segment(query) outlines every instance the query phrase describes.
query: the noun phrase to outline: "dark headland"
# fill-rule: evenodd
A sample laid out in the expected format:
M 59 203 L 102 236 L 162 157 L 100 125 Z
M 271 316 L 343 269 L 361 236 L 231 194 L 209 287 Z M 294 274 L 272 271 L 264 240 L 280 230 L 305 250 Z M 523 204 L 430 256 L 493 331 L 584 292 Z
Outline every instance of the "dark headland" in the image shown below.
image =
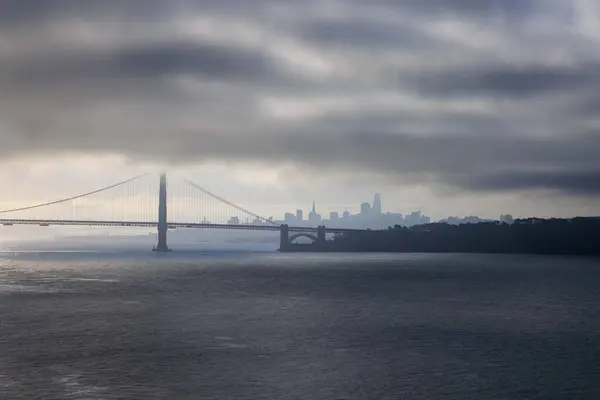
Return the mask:
M 279 251 L 290 252 L 390 252 L 425 253 L 479 253 L 585 255 L 600 255 L 600 217 L 579 217 L 570 219 L 540 219 L 536 218 L 520 219 L 511 224 L 496 222 L 455 225 L 443 223 L 434 223 L 414 226 L 409 228 L 399 226 L 391 227 L 386 230 L 370 230 L 351 232 L 340 234 L 324 242 L 307 244 L 290 244 Z

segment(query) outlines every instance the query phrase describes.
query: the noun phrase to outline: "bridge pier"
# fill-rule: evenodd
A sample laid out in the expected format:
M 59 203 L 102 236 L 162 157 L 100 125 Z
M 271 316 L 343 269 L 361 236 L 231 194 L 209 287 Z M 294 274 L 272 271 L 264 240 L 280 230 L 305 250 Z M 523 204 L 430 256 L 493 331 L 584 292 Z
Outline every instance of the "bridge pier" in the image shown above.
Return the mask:
M 280 226 L 280 247 L 278 251 L 283 252 L 288 250 L 290 245 L 289 240 L 289 229 L 288 225 L 284 224 Z
M 317 244 L 319 245 L 323 245 L 326 241 L 326 230 L 325 232 L 326 227 L 324 225 L 320 225 L 317 229 Z
M 157 246 L 153 247 L 153 251 L 160 252 L 167 252 L 172 251 L 168 248 L 167 241 L 167 234 L 168 230 L 167 217 L 167 182 L 166 173 L 162 172 L 160 176 L 159 198 L 158 217 L 158 241 Z

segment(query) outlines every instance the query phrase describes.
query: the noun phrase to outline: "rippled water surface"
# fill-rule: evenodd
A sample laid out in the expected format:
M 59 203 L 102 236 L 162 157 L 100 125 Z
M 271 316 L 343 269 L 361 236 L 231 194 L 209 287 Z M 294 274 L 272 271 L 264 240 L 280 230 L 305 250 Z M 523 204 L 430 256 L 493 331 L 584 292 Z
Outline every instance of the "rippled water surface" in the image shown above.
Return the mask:
M 10 399 L 488 399 L 600 399 L 600 262 L 586 259 L 521 256 L 433 255 L 282 255 L 274 253 L 230 252 L 207 254 L 184 252 L 161 255 L 141 251 L 93 253 L 49 252 L 7 253 L 0 254 L 0 399 Z

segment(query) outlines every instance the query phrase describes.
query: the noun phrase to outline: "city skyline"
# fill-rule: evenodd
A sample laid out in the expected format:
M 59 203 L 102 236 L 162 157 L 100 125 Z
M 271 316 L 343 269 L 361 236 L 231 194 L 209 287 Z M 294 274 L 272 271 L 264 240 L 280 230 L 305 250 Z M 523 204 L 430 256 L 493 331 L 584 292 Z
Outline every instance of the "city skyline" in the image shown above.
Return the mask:
M 382 201 L 382 195 L 375 192 L 372 203 L 364 202 L 360 203 L 360 212 L 354 214 L 346 209 L 342 212 L 338 211 L 330 211 L 328 215 L 322 215 L 317 210 L 315 201 L 313 201 L 312 206 L 307 219 L 303 217 L 304 213 L 304 209 L 298 209 L 295 213 L 289 212 L 285 213 L 284 219 L 275 221 L 283 224 L 299 226 L 313 226 L 324 225 L 328 227 L 339 228 L 359 228 L 384 229 L 390 226 L 401 225 L 409 226 L 428 223 L 431 221 L 431 218 L 422 214 L 421 211 L 413 211 L 405 215 L 400 213 L 383 212 Z
M 375 228 L 385 227 L 397 224 L 402 225 L 410 225 L 438 221 L 452 223 L 494 221 L 502 220 L 504 215 L 513 218 L 527 218 L 532 216 L 507 213 L 501 213 L 489 215 L 481 215 L 474 212 L 469 212 L 462 214 L 456 213 L 442 212 L 435 216 L 430 215 L 419 207 L 411 208 L 394 203 L 385 213 L 376 211 L 375 214 L 387 215 L 388 221 L 371 226 Z M 322 208 L 328 211 L 321 213 L 318 209 L 319 220 L 314 221 L 316 226 L 320 220 L 335 221 L 352 216 L 365 215 L 378 208 L 383 211 L 380 193 L 374 193 L 372 202 L 358 201 L 353 205 L 326 205 Z M 287 216 L 288 221 L 309 221 L 310 212 L 305 213 L 306 209 L 297 209 L 294 213 L 286 212 L 280 216 L 271 212 L 278 207 L 282 209 L 281 205 L 273 207 L 268 204 L 261 209 L 267 211 L 258 213 L 275 221 L 285 221 Z M 258 222 L 248 218 L 242 219 L 234 216 L 230 222 L 234 224 L 246 224 Z M 4 209 L 24 206 L 22 204 L 0 200 L 0 205 L 4 205 Z M 419 221 L 406 224 L 404 217 L 411 216 Z M 240 203 L 244 207 L 257 210 L 254 204 Z M 210 218 L 205 216 L 194 222 L 210 222 Z M 351 224 L 358 228 L 367 226 L 362 223 Z M 25 206 L 41 203 L 38 201 L 29 201 Z M 313 200 L 310 208 L 316 207 L 317 202 Z M 148 200 L 151 201 L 155 194 L 151 193 Z M 51 201 L 58 200 L 66 196 L 51 199 Z M 97 189 L 97 186 L 92 186 L 91 189 Z M 97 207 L 103 207 L 98 202 Z M 46 202 L 47 198 L 40 202 Z M 538 214 L 541 218 L 545 217 Z

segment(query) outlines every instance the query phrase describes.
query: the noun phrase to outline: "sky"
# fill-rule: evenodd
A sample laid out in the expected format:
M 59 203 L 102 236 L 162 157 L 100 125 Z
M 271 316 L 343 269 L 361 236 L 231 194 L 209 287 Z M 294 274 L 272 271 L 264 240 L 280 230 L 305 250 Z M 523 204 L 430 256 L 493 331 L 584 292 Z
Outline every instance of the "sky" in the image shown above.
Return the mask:
M 300 207 L 308 209 L 313 199 L 324 214 L 332 209 L 357 211 L 361 201 L 371 201 L 375 192 L 383 193 L 384 210 L 398 212 L 421 211 L 438 218 L 450 215 L 497 217 L 503 213 L 525 216 L 600 215 L 600 3 L 595 0 L 169 0 L 0 0 L 0 205 L 25 205 L 77 194 L 148 171 L 166 168 L 262 215 L 279 215 Z

